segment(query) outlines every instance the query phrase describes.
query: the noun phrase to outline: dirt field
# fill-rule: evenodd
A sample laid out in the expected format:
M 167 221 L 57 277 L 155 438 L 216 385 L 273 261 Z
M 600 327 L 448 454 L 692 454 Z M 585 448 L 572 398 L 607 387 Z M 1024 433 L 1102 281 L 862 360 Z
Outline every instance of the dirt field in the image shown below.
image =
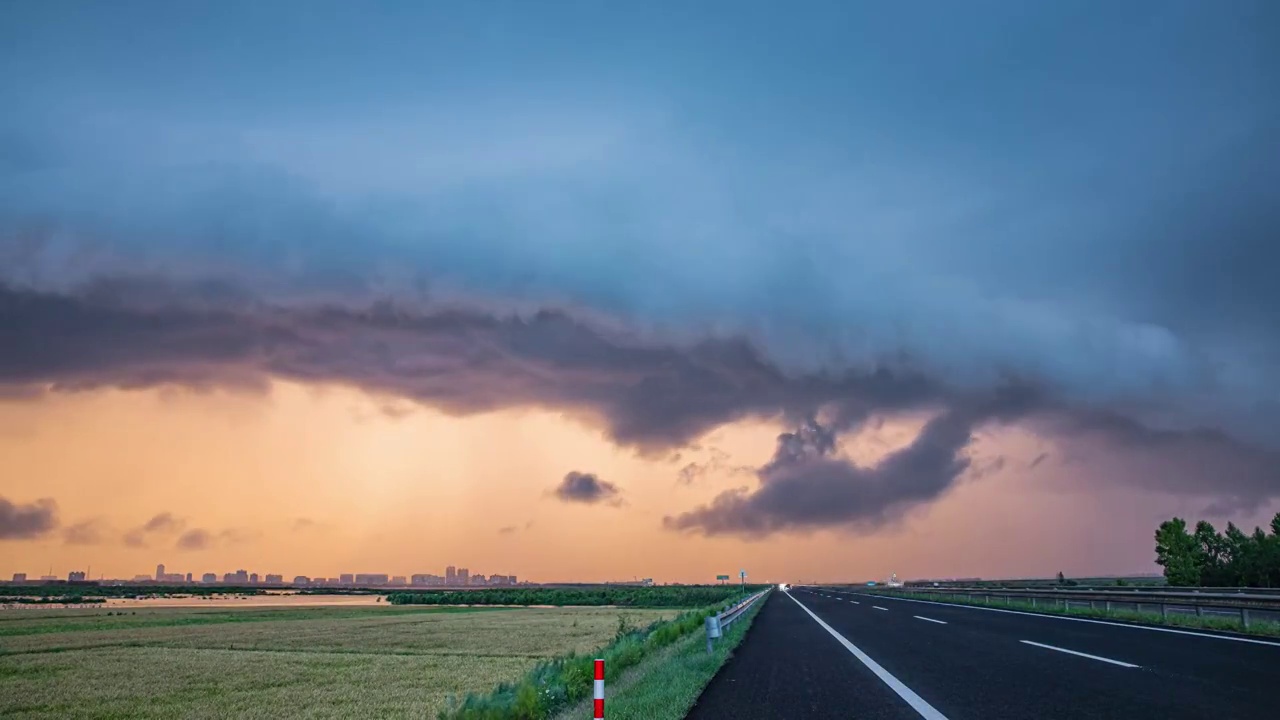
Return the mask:
M 677 612 L 585 608 L 509 609 L 363 607 L 277 609 L 250 608 L 24 611 L 0 612 L 0 716 L 48 718 L 197 717 L 433 717 L 448 696 L 489 689 L 498 682 L 517 679 L 539 659 L 572 651 L 584 653 L 610 640 L 623 614 L 639 625 Z

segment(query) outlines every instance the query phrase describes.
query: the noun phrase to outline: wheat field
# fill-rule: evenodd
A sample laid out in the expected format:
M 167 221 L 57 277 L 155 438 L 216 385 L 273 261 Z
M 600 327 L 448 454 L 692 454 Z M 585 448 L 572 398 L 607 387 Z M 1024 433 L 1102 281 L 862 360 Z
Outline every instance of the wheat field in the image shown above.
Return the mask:
M 612 639 L 622 615 L 633 625 L 674 616 L 676 611 L 593 608 L 544 608 L 512 609 L 363 607 L 272 610 L 250 609 L 154 609 L 107 615 L 108 610 L 7 611 L 0 615 L 0 716 L 31 718 L 214 718 L 271 717 L 358 718 L 433 717 L 449 698 L 518 679 L 540 659 L 572 652 L 586 653 Z

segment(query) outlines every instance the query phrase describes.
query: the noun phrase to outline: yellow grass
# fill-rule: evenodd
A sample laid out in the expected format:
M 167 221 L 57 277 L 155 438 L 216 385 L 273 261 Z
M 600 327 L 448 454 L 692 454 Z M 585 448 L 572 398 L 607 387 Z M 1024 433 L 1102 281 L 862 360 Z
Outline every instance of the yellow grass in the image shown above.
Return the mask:
M 511 609 L 459 612 L 449 609 L 344 608 L 336 611 L 312 610 L 229 611 L 155 610 L 121 617 L 75 610 L 0 617 L 0 715 L 31 718 L 194 717 L 433 717 L 449 696 L 487 690 L 499 682 L 517 680 L 541 658 L 591 650 L 610 640 L 623 613 L 639 624 L 674 615 L 675 611 L 587 608 Z

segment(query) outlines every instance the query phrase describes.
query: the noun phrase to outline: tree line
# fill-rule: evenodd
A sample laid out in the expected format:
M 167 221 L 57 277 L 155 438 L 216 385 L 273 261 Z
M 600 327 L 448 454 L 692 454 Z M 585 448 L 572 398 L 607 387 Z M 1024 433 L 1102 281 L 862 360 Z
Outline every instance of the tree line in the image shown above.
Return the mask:
M 1211 523 L 1201 520 L 1190 532 L 1185 520 L 1175 517 L 1160 524 L 1155 534 L 1157 563 L 1163 567 L 1166 580 L 1170 586 L 1237 587 L 1280 587 L 1280 512 L 1270 522 L 1271 533 L 1258 526 L 1252 534 L 1247 534 L 1229 522 L 1224 533 L 1218 532 Z

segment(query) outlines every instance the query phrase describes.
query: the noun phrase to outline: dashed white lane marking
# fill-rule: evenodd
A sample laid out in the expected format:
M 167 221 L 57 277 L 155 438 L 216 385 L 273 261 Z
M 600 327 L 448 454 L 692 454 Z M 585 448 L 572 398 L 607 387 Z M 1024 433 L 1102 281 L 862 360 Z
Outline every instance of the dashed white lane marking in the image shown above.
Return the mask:
M 1080 652 L 1049 645 L 1021 639 L 1021 643 L 1086 658 L 1103 662 L 1127 668 L 1137 668 L 1141 666 L 1133 664 Z
M 865 653 L 826 623 L 802 603 L 788 593 L 787 595 L 795 602 L 824 629 L 835 638 L 852 654 L 913 708 L 926 720 L 948 720 L 945 716 L 877 663 Z
M 877 595 L 868 593 L 868 596 L 891 600 L 935 605 L 954 608 L 1019 615 L 1046 619 L 1084 623 L 1197 637 L 1276 647 L 1280 647 L 1280 642 L 1225 635 L 1217 635 L 1208 633 L 1144 625 L 1119 623 L 1092 619 L 1028 612 L 955 603 L 947 603 L 909 598 Z
M 942 624 L 948 624 L 947 622 L 921 616 L 915 615 L 914 618 L 933 623 Z
M 884 611 L 888 611 L 888 608 L 883 607 L 879 606 L 873 606 L 874 609 Z

